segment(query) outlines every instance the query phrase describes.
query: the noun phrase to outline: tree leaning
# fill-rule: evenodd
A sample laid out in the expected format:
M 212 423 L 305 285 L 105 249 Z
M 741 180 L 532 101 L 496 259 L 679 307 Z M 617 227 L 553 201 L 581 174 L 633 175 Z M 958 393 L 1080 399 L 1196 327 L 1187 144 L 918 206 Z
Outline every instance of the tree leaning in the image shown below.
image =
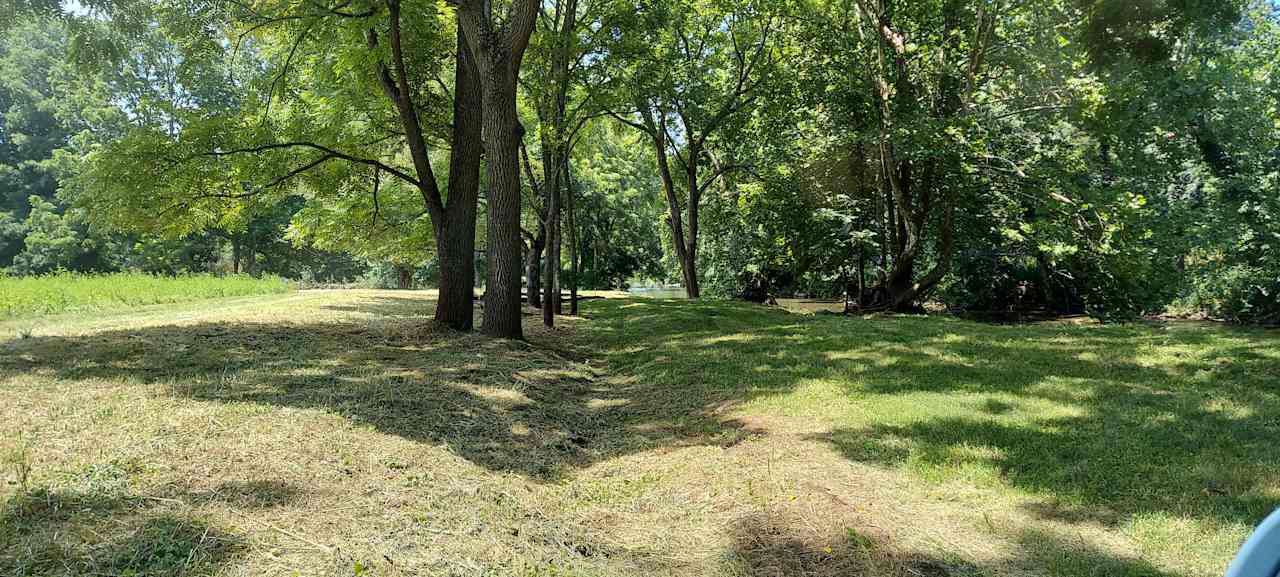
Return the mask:
M 482 110 L 476 103 L 480 94 L 479 73 L 470 49 L 458 31 L 453 110 L 454 114 L 447 200 L 441 198 L 410 87 L 402 46 L 400 0 L 388 0 L 389 30 L 394 72 L 383 63 L 379 63 L 378 80 L 384 93 L 397 109 L 418 178 L 417 184 L 433 224 L 440 267 L 439 297 L 435 317 L 438 322 L 457 330 L 470 330 L 473 324 L 475 215 L 477 211 L 481 146 Z M 377 49 L 379 35 L 370 27 L 367 40 L 371 49 Z

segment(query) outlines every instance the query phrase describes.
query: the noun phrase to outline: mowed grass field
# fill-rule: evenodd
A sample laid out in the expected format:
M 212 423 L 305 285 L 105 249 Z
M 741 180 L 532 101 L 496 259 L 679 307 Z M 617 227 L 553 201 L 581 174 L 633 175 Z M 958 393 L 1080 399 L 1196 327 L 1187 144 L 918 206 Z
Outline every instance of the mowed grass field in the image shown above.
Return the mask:
M 256 278 L 246 275 L 189 275 L 170 277 L 136 273 L 89 275 L 73 273 L 60 273 L 40 276 L 12 277 L 0 275 L 0 320 L 72 312 L 122 310 L 147 305 L 239 296 L 282 293 L 292 290 L 286 281 L 277 277 Z
M 44 319 L 34 326 L 0 322 L 0 436 L 6 464 L 0 498 L 0 575 L 120 575 L 917 576 L 1003 575 L 1193 577 L 1220 575 L 1249 530 L 1280 502 L 1280 334 L 1199 324 L 1112 326 L 993 326 L 945 318 L 844 318 L 725 303 L 608 299 L 584 303 L 584 316 L 549 332 L 528 316 L 529 343 L 504 342 L 431 330 L 431 294 L 369 291 L 309 291 Z

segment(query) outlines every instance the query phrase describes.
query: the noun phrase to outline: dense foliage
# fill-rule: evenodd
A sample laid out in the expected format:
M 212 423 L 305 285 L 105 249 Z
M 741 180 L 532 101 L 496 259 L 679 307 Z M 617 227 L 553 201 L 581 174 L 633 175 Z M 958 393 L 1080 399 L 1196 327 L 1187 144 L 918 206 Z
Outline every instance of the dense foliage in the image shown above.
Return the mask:
M 17 275 L 36 275 L 60 271 L 106 272 L 127 270 L 163 274 L 222 272 L 270 273 L 298 279 L 349 280 L 364 271 L 364 265 L 343 254 L 329 253 L 287 242 L 287 226 L 301 207 L 295 198 L 285 198 L 248 216 L 221 226 L 190 229 L 190 218 L 161 218 L 149 227 L 108 225 L 111 212 L 97 200 L 104 189 L 89 184 L 85 157 L 105 144 L 116 142 L 138 123 L 165 121 L 167 113 L 156 110 L 167 96 L 155 92 L 167 86 L 156 82 L 178 72 L 174 47 L 163 42 L 130 45 L 140 52 L 120 69 L 90 66 L 72 60 L 77 53 L 65 26 L 26 19 L 3 31 L 4 42 L 0 46 L 0 201 L 0 268 Z M 139 170 L 139 164 L 123 160 L 113 167 L 127 173 Z
M 0 265 L 19 275 L 65 270 L 199 271 L 221 269 L 303 276 L 351 276 L 346 256 L 403 280 L 416 277 L 443 288 L 437 318 L 456 328 L 470 328 L 472 286 L 485 287 L 490 334 L 519 337 L 510 304 L 525 276 L 527 297 L 552 325 L 562 289 L 621 288 L 637 281 L 680 281 L 690 294 L 763 300 L 786 293 L 845 298 L 852 309 L 913 311 L 932 301 L 968 313 L 1083 313 L 1119 319 L 1167 311 L 1262 324 L 1280 322 L 1280 13 L 1273 1 L 942 0 L 658 1 L 583 0 L 427 3 L 371 0 L 302 4 L 272 0 L 225 3 L 142 0 L 84 4 L 69 13 L 29 6 L 6 34 L 0 61 L 1 136 Z

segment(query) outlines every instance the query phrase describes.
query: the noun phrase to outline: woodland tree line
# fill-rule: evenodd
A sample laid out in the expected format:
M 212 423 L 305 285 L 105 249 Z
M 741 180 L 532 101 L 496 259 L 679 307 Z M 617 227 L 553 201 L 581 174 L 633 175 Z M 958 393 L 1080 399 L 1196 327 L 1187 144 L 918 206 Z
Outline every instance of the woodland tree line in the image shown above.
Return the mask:
M 624 286 L 632 278 L 677 279 L 690 296 L 844 295 L 860 310 L 913 311 L 932 301 L 966 312 L 1038 310 L 1120 319 L 1165 311 L 1260 323 L 1280 322 L 1280 9 L 1272 0 L 508 0 L 258 0 L 47 3 L 36 0 L 10 5 L 0 63 L 0 182 L 0 264 L 15 273 L 118 267 L 193 270 L 229 245 L 236 268 L 340 272 L 373 261 L 408 271 L 428 265 L 441 292 L 435 317 L 453 329 L 472 329 L 475 286 L 484 286 L 483 333 L 520 338 L 521 299 L 541 308 L 551 326 L 567 291 Z

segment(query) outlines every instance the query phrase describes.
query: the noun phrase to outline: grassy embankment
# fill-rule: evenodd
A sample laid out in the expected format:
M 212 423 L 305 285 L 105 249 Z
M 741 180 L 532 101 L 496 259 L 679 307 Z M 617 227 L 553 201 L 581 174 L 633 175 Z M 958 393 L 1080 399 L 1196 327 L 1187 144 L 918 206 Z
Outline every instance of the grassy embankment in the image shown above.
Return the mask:
M 0 275 L 0 320 L 72 312 L 121 310 L 139 306 L 206 299 L 288 292 L 291 288 L 280 278 L 257 278 L 241 275 L 231 276 L 191 275 L 168 277 L 134 273 L 95 275 L 62 273 L 32 277 L 12 277 Z
M 800 315 L 739 304 L 606 300 L 586 303 L 586 317 L 550 334 L 530 327 L 530 343 L 507 343 L 425 330 L 432 304 L 422 294 L 353 291 L 304 293 L 185 304 L 39 325 L 24 339 L 0 322 L 0 430 L 10 483 L 0 493 L 0 575 L 748 575 L 917 576 L 1002 575 L 1205 577 L 1220 575 L 1246 533 L 1280 498 L 1280 335 L 1197 324 L 1158 326 L 991 326 L 944 318 L 846 318 Z

